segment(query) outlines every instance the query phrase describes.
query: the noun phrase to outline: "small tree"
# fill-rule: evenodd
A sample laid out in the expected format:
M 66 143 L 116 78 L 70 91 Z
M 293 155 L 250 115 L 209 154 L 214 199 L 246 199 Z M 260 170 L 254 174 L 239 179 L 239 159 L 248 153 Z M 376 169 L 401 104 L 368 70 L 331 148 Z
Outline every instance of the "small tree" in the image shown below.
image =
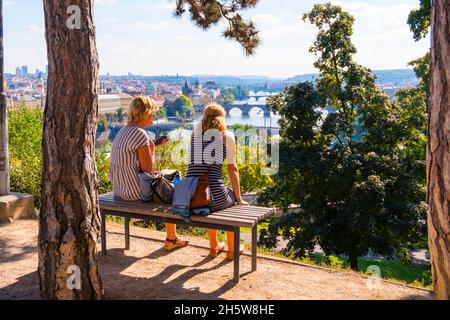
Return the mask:
M 115 120 L 121 123 L 123 123 L 124 119 L 126 114 L 125 115 L 124 109 L 125 108 L 121 107 L 119 109 L 118 108 L 114 114 L 114 116 Z
M 166 102 L 165 107 L 167 110 L 167 114 L 170 116 L 180 116 L 184 117 L 188 116 L 192 116 L 194 112 L 193 104 L 190 98 L 183 95 L 182 95 L 176 99 L 173 103 L 167 103 Z
M 271 237 L 276 237 L 280 231 L 289 241 L 287 250 L 293 250 L 295 255 L 302 256 L 313 251 L 316 245 L 320 245 L 326 254 L 348 254 L 351 269 L 358 270 L 357 258 L 368 253 L 369 249 L 376 253 L 388 255 L 396 254 L 405 260 L 409 258 L 409 247 L 425 234 L 424 173 L 424 131 L 425 117 L 419 117 L 413 121 L 414 107 L 404 110 L 396 104 L 390 103 L 387 97 L 375 84 L 375 77 L 370 70 L 352 61 L 356 50 L 351 41 L 353 17 L 337 6 L 328 3 L 323 5 L 317 5 L 303 17 L 319 29 L 316 41 L 310 50 L 318 56 L 315 65 L 321 72 L 316 85 L 309 82 L 301 83 L 290 88 L 283 94 L 271 99 L 269 105 L 283 117 L 280 121 L 282 141 L 280 159 L 280 171 L 273 187 L 262 197 L 286 208 L 291 204 L 299 204 L 302 209 L 287 214 L 270 226 Z M 412 137 L 419 132 L 417 143 L 411 142 Z M 330 113 L 323 113 L 326 106 Z
M 106 116 L 102 116 L 101 118 L 100 116 L 98 121 L 97 128 L 97 132 L 99 132 L 100 133 L 105 131 L 108 125 L 108 122 Z

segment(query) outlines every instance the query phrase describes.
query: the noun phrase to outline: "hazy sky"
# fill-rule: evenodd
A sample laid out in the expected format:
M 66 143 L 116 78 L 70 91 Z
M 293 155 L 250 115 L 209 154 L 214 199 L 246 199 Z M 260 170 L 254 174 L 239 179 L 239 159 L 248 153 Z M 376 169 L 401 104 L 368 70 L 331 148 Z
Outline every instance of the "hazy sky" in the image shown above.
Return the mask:
M 97 30 L 97 38 L 102 74 L 125 74 L 129 72 L 147 75 L 172 74 L 188 75 L 203 74 L 250 75 L 263 75 L 275 77 L 288 77 L 300 74 L 315 72 L 313 65 L 314 57 L 308 50 L 315 37 L 315 28 L 301 20 L 302 14 L 311 10 L 313 4 L 327 2 L 318 0 L 260 0 L 257 7 L 246 11 L 244 15 L 253 19 L 260 31 L 262 43 L 253 57 L 245 57 L 239 44 L 223 39 L 220 35 L 226 25 L 216 26 L 207 32 L 197 29 L 185 15 L 181 20 L 171 16 L 175 6 L 173 0 L 95 0 L 95 18 Z M 356 57 L 358 62 L 374 69 L 407 68 L 407 62 L 424 54 L 430 45 L 429 38 L 415 43 L 406 22 L 409 11 L 418 6 L 419 0 L 341 0 L 332 2 L 341 5 L 356 18 L 353 41 L 359 51 Z M 14 72 L 17 65 L 28 65 L 33 74 L 36 68 L 43 70 L 46 62 L 42 0 L 4 0 L 5 66 L 7 72 Z

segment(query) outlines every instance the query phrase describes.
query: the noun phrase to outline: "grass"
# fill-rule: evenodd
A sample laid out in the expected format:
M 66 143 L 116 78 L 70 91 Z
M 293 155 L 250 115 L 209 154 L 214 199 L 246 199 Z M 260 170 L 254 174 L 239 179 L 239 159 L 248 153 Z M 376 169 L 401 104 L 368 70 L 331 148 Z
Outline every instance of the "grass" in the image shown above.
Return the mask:
M 369 266 L 379 266 L 381 273 L 381 278 L 393 282 L 405 284 L 431 290 L 433 289 L 431 270 L 428 266 L 412 265 L 407 265 L 397 261 L 373 260 L 358 258 L 359 274 L 367 276 L 372 274 L 366 272 Z M 306 264 L 324 267 L 345 272 L 354 272 L 349 267 L 348 259 L 335 256 L 326 257 L 319 254 L 315 254 L 309 257 L 301 258 L 296 258 L 293 256 L 287 256 L 282 253 L 264 248 L 258 248 L 259 253 L 271 256 L 288 259 Z
M 258 235 L 262 229 L 268 229 L 269 225 L 270 224 L 272 220 L 271 218 L 266 218 L 268 219 L 261 220 L 258 224 L 257 228 L 258 230 Z M 251 233 L 251 228 L 243 228 L 245 227 L 241 228 L 241 233 Z
M 429 267 L 417 265 L 406 265 L 398 261 L 370 260 L 359 258 L 358 263 L 360 271 L 358 273 L 362 275 L 369 275 L 365 271 L 370 266 L 377 265 L 381 271 L 381 278 L 390 281 L 414 286 L 431 290 L 433 289 L 431 271 Z M 330 256 L 326 258 L 323 255 L 317 254 L 304 258 L 296 258 L 293 256 L 287 256 L 279 252 L 260 247 L 258 247 L 258 253 L 281 258 L 288 259 L 306 264 L 314 265 L 346 272 L 353 272 L 349 267 L 348 259 L 335 256 Z M 190 227 L 184 226 L 177 226 L 177 230 L 182 234 L 205 239 L 208 239 L 207 231 L 203 228 Z M 165 230 L 164 224 L 152 222 L 147 222 L 132 219 L 131 224 L 135 226 L 161 231 Z M 267 228 L 271 219 L 265 219 L 258 224 L 258 232 L 262 229 Z M 108 216 L 106 220 L 122 224 L 124 223 L 124 218 Z M 224 232 L 218 232 L 219 241 L 226 241 L 226 237 Z M 246 233 L 251 233 L 251 228 L 241 228 L 241 232 Z M 249 243 L 244 243 L 247 250 L 251 248 Z

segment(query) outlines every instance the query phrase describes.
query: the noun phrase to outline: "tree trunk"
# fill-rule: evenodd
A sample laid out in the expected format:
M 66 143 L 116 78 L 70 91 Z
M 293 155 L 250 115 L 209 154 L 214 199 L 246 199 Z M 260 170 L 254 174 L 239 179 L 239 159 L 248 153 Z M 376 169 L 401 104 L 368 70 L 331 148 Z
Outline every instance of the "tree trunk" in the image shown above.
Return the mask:
M 7 105 L 4 82 L 4 57 L 3 34 L 3 2 L 4 1 L 0 0 L 0 87 L 1 91 L 0 96 L 0 196 L 8 195 L 9 189 L 9 175 L 8 136 L 7 113 Z
M 429 106 L 429 121 L 427 151 L 427 180 L 428 187 L 427 200 L 429 207 L 428 215 L 429 247 L 430 252 L 435 295 L 437 299 L 450 299 L 450 224 L 449 220 L 450 210 L 450 0 L 432 0 L 432 21 L 431 25 L 432 33 L 430 97 Z
M 358 271 L 358 256 L 353 254 L 350 254 L 349 256 L 349 260 L 350 268 L 355 271 Z
M 98 70 L 99 66 L 95 38 L 95 29 L 93 19 L 93 0 L 44 0 L 45 22 L 49 69 L 48 86 L 44 119 L 42 200 L 39 221 L 39 263 L 38 267 L 41 295 L 43 299 L 102 299 L 102 286 L 97 264 L 96 251 L 100 222 L 98 203 L 98 179 L 94 157 L 95 134 L 98 110 Z

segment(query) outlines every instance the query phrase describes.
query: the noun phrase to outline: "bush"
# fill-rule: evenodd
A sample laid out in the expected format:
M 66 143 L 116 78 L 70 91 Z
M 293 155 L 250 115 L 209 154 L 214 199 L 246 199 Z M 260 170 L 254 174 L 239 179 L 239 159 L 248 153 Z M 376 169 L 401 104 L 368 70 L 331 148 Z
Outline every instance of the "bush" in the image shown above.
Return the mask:
M 112 191 L 112 184 L 109 178 L 110 161 L 110 157 L 111 143 L 104 145 L 100 150 L 96 149 L 96 155 L 95 157 L 98 175 L 99 183 L 99 191 L 98 189 L 99 194 L 107 193 Z
M 35 206 L 40 207 L 41 184 L 42 170 L 42 142 L 43 120 L 43 111 L 39 109 L 30 109 L 22 106 L 20 107 L 8 110 L 9 157 L 10 183 L 10 188 L 12 192 L 28 193 L 34 196 Z

